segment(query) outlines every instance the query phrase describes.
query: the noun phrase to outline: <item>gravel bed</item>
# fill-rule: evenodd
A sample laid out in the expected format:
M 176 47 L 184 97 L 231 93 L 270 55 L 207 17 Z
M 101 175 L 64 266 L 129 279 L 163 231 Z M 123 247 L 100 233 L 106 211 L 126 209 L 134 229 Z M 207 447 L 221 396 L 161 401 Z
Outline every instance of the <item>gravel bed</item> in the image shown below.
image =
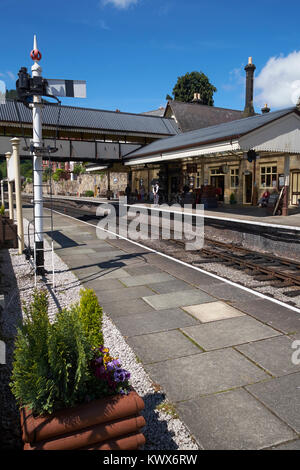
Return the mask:
M 143 413 L 147 424 L 144 431 L 146 442 L 144 449 L 149 450 L 198 450 L 198 446 L 190 435 L 186 427 L 178 418 L 172 404 L 168 402 L 163 392 L 155 386 L 136 357 L 132 349 L 127 343 L 120 332 L 104 312 L 103 319 L 103 329 L 105 344 L 110 350 L 113 356 L 119 357 L 123 367 L 131 372 L 131 382 L 136 391 L 141 395 L 145 403 L 145 409 Z M 67 307 L 79 299 L 80 281 L 68 268 L 66 264 L 54 253 L 55 277 L 55 291 L 52 287 L 52 274 L 48 275 L 46 281 L 37 276 L 37 288 L 46 287 L 49 292 L 49 315 L 51 319 L 58 308 Z M 9 252 L 12 266 L 16 279 L 15 287 L 8 293 L 7 300 L 11 310 L 20 311 L 20 302 L 30 302 L 35 285 L 33 268 L 23 255 L 18 255 L 18 250 L 12 249 Z M 50 252 L 45 252 L 45 268 L 50 271 L 52 267 L 52 256 Z M 9 322 L 7 328 L 11 334 L 15 334 L 15 322 Z M 27 233 L 27 221 L 24 219 L 24 233 Z M 45 239 L 45 250 L 49 249 L 49 245 Z

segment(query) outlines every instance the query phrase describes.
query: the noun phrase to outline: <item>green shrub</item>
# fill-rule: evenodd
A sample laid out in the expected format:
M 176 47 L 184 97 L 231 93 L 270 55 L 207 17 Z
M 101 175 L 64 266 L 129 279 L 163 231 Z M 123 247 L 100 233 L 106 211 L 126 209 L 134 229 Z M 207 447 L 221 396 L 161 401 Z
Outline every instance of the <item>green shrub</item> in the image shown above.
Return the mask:
M 84 197 L 92 197 L 94 196 L 94 192 L 91 190 L 87 190 L 86 192 L 85 190 Z
M 73 173 L 76 175 L 78 175 L 82 174 L 86 172 L 86 170 L 84 166 L 80 164 L 75 164 L 73 169 Z
M 57 168 L 53 174 L 52 177 L 53 180 L 57 182 L 61 180 L 68 180 L 69 178 L 69 174 L 66 170 L 59 168 Z
M 230 204 L 235 204 L 236 202 L 236 198 L 234 193 L 231 193 L 230 196 Z
M 97 297 L 95 293 L 92 289 L 80 289 L 80 299 L 78 307 L 79 311 L 79 316 L 82 322 L 83 327 L 86 334 L 92 347 L 97 347 L 103 343 L 102 323 L 103 311 L 98 302 Z
M 46 408 L 41 405 L 46 400 L 47 394 L 48 368 L 47 346 L 48 330 L 50 325 L 48 317 L 48 303 L 47 294 L 42 290 L 39 294 L 35 291 L 33 295 L 33 303 L 28 307 L 24 306 L 24 322 L 22 327 L 18 329 L 18 333 L 15 345 L 14 360 L 11 385 L 13 394 L 17 400 L 32 409 L 40 411 L 40 410 Z
M 99 305 L 96 297 L 91 290 L 82 290 L 80 302 L 59 312 L 51 324 L 48 318 L 48 298 L 46 292 L 34 291 L 33 300 L 30 306 L 24 308 L 25 314 L 24 323 L 18 330 L 15 347 L 14 360 L 11 381 L 11 389 L 19 405 L 33 410 L 35 415 L 49 414 L 56 410 L 73 406 L 91 399 L 101 397 L 105 392 L 106 383 L 96 378 L 90 365 L 94 355 L 94 348 L 101 345 L 103 338 L 100 330 L 102 323 L 102 310 Z
M 0 207 L 0 215 L 4 215 L 5 213 L 5 206 L 2 204 Z

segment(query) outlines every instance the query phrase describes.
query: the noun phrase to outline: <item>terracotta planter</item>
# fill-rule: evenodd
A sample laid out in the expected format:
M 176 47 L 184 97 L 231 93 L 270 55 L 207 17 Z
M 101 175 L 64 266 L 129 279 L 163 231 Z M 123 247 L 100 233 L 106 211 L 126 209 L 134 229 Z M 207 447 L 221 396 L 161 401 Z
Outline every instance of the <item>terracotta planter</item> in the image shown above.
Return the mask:
M 103 450 L 135 450 L 145 443 L 145 439 L 140 429 L 146 425 L 145 420 L 139 413 L 144 407 L 144 402 L 134 390 L 127 395 L 123 396 L 119 395 L 98 400 L 72 408 L 58 411 L 48 416 L 35 418 L 29 410 L 21 409 L 21 417 L 22 437 L 25 444 L 23 450 L 74 450 L 78 449 Z

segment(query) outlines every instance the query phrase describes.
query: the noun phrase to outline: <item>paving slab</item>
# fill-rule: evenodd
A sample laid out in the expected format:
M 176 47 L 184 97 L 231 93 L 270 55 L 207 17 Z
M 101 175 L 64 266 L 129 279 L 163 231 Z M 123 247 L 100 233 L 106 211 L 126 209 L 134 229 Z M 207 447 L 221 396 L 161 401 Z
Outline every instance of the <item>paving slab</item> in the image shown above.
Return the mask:
M 261 339 L 280 335 L 280 333 L 248 316 L 242 316 L 244 317 L 233 318 L 220 321 L 197 325 L 193 328 L 185 328 L 183 331 L 204 349 L 208 351 L 214 349 L 218 349 L 241 344 Z
M 220 301 L 221 302 L 211 302 L 203 304 L 187 306 L 181 307 L 196 318 L 202 323 L 211 322 L 236 317 L 244 316 L 245 314 L 238 310 L 225 303 Z
M 100 279 L 100 268 L 96 265 L 92 265 L 94 266 L 79 267 L 81 268 L 75 266 L 71 266 L 71 268 L 72 272 L 76 275 L 79 280 L 83 282 L 89 280 L 95 279 L 96 277 Z
M 150 305 L 157 310 L 175 307 L 180 307 L 186 305 L 196 304 L 208 302 L 212 302 L 214 299 L 202 291 L 198 289 L 192 289 L 190 290 L 186 290 L 174 292 L 163 294 L 154 295 L 150 297 L 144 297 L 143 299 Z
M 275 416 L 245 390 L 241 389 L 204 397 L 180 403 L 176 406 L 180 416 L 198 442 L 207 450 L 256 450 L 278 444 L 282 442 L 296 438 L 297 436 L 288 426 Z
M 147 287 L 143 286 L 138 286 L 136 287 L 122 287 L 118 290 L 112 290 L 108 289 L 108 290 L 102 292 L 99 300 L 103 303 L 118 302 L 123 304 L 123 300 L 132 299 L 137 299 L 141 298 L 146 295 L 150 296 L 155 294 L 152 290 Z
M 116 251 L 115 250 L 117 249 L 113 246 L 109 245 L 109 244 L 107 241 L 98 239 L 88 240 L 88 246 L 91 248 L 95 249 L 95 251 L 101 250 L 101 249 L 105 248 L 108 250 Z
M 300 364 L 298 365 L 293 364 L 291 359 L 294 351 L 292 347 L 293 340 L 286 336 L 277 337 L 251 343 L 236 347 L 239 351 L 268 371 L 275 376 L 280 376 L 295 372 L 300 371 Z
M 76 255 L 83 255 L 95 253 L 95 250 L 90 248 L 80 248 L 76 247 Z
M 118 291 L 119 292 L 126 288 L 121 282 L 121 281 L 114 279 L 107 279 L 103 280 L 99 279 L 95 279 L 93 280 L 88 280 L 83 282 L 84 286 L 89 288 L 95 290 L 96 293 L 100 293 L 104 291 L 105 292 L 109 290 L 110 292 L 114 291 L 114 292 Z
M 217 285 L 214 279 L 212 283 L 207 283 L 203 289 L 206 292 L 215 296 L 220 300 L 234 302 L 241 301 L 246 302 L 250 302 L 254 301 L 257 297 L 255 295 L 237 287 L 231 285 L 223 282 Z
M 121 301 L 120 300 L 112 302 L 102 302 L 100 297 L 100 303 L 103 308 L 103 311 L 106 313 L 114 320 L 118 317 L 123 316 L 130 316 L 147 312 L 153 312 L 152 307 L 147 304 L 141 299 L 125 299 Z
M 185 290 L 189 290 L 191 289 L 191 285 L 181 280 L 177 279 L 173 280 L 175 281 L 160 282 L 156 282 L 147 284 L 147 286 L 155 291 L 157 292 L 155 293 L 163 294 L 167 293 L 180 291 Z
M 87 260 L 88 259 L 95 262 L 95 261 L 107 259 L 107 260 L 117 258 L 115 257 L 119 257 L 121 258 L 123 254 L 121 251 L 99 251 L 87 256 Z
M 154 279 L 158 282 L 170 281 L 175 279 L 175 278 L 165 273 L 159 273 L 161 272 L 156 273 L 154 272 L 150 274 L 131 276 L 126 270 L 128 276 L 126 280 L 122 281 L 129 287 L 133 286 L 146 285 L 152 282 L 153 282 Z
M 105 268 L 103 269 L 99 268 L 99 278 L 102 279 L 121 279 L 126 278 L 131 276 L 126 272 L 124 268 L 114 267 L 111 268 Z
M 296 439 L 296 440 L 289 442 L 285 443 L 275 447 L 271 447 L 270 450 L 300 450 L 300 439 Z
M 126 270 L 130 275 L 135 276 L 145 275 L 147 274 L 154 275 L 157 273 L 162 273 L 162 271 L 160 269 L 145 263 L 142 266 L 126 268 Z
M 297 432 L 300 433 L 300 372 L 272 379 L 263 383 L 251 385 L 246 387 L 250 392 Z
M 126 267 L 126 264 L 117 258 L 116 259 L 112 258 L 110 259 L 105 261 L 105 260 L 100 261 L 99 259 L 97 262 L 97 264 L 101 270 L 106 270 L 110 269 L 110 270 L 118 268 L 122 268 Z
M 122 280 L 128 276 L 129 278 L 129 274 L 121 267 L 117 266 L 106 269 L 107 268 L 100 268 L 98 262 L 97 264 L 79 268 L 71 267 L 73 272 L 82 282 L 87 281 L 97 280 L 114 279 L 118 279 Z
M 150 312 L 141 313 L 130 316 L 128 311 L 126 316 L 113 317 L 115 325 L 121 330 L 122 334 L 128 337 L 153 333 L 164 331 L 172 330 L 184 327 L 198 324 L 198 322 L 189 315 L 185 313 L 180 309 L 169 309 L 157 311 L 153 310 L 150 306 L 147 307 L 152 309 Z
M 197 355 L 171 360 L 154 364 L 144 365 L 147 371 L 155 382 L 161 385 L 171 401 L 184 401 L 204 395 L 224 391 L 266 379 L 268 375 L 233 349 L 228 348 L 224 350 L 201 353 Z
M 173 330 L 171 331 L 167 331 L 145 335 L 137 336 L 129 338 L 128 341 L 129 345 L 133 348 L 139 358 L 144 364 L 158 362 L 175 358 L 197 354 L 200 352 L 199 348 L 195 345 L 178 330 Z
M 250 302 L 241 300 L 233 303 L 234 306 L 244 312 L 273 327 L 285 333 L 300 332 L 300 314 L 266 299 L 258 299 Z

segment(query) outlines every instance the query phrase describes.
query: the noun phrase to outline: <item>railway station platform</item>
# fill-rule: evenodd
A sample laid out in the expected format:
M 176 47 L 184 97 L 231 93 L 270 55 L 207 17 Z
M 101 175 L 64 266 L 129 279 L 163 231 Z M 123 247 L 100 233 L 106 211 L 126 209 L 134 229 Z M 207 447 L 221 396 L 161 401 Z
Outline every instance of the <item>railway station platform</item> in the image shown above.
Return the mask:
M 290 207 L 288 216 L 274 216 L 269 214 L 266 208 L 261 208 L 256 206 L 236 205 L 222 205 L 215 209 L 205 210 L 203 216 L 207 219 L 223 220 L 234 223 L 242 223 L 252 225 L 262 225 L 271 226 L 293 230 L 300 230 L 300 207 Z M 108 200 L 105 198 L 66 196 L 58 195 L 51 198 L 55 201 L 66 201 L 94 206 L 108 203 L 118 205 L 119 201 L 117 200 Z M 158 209 L 162 206 L 155 206 L 152 204 L 146 203 L 142 203 L 145 206 L 149 208 Z M 140 207 L 141 203 L 135 203 L 130 206 Z M 24 194 L 25 198 L 30 198 L 30 195 Z M 186 213 L 191 213 L 187 209 Z M 194 210 L 190 211 L 194 213 L 196 211 Z M 48 200 L 46 196 L 44 200 Z
M 54 212 L 55 238 L 55 251 L 78 278 L 82 285 L 94 289 L 103 308 L 132 348 L 152 380 L 173 404 L 179 416 L 202 449 L 300 449 L 300 364 L 292 363 L 293 341 L 300 338 L 300 310 L 285 306 L 224 281 L 211 274 L 205 274 L 192 267 L 125 239 L 98 239 L 93 225 L 66 215 Z M 24 216 L 29 220 L 33 209 L 24 209 Z

